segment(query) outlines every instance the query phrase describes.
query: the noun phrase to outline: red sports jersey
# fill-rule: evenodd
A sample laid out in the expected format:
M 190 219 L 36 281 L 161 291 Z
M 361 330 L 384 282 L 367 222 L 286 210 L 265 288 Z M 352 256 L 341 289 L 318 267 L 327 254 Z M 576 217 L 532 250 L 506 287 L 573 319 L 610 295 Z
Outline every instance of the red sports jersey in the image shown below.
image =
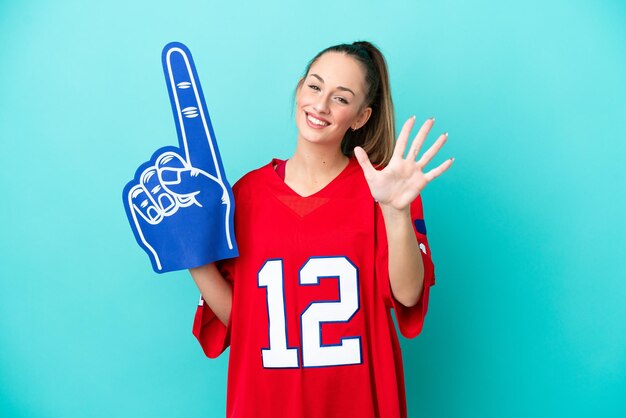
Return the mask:
M 358 162 L 353 158 L 342 172 L 322 190 L 308 197 L 302 197 L 289 188 L 273 168 L 278 160 L 245 175 L 233 188 L 236 202 L 235 227 L 240 257 L 219 263 L 222 274 L 233 283 L 233 300 L 231 316 L 227 328 L 202 301 L 196 313 L 193 330 L 207 356 L 217 357 L 230 345 L 227 406 L 227 417 L 286 417 L 290 418 L 375 417 L 407 417 L 401 352 L 390 309 L 395 309 L 400 330 L 405 337 L 413 338 L 421 331 L 428 304 L 429 289 L 434 283 L 434 271 L 424 227 L 420 197 L 411 204 L 411 212 L 425 267 L 424 290 L 417 305 L 408 309 L 393 299 L 389 283 L 386 233 L 380 208 L 372 197 Z

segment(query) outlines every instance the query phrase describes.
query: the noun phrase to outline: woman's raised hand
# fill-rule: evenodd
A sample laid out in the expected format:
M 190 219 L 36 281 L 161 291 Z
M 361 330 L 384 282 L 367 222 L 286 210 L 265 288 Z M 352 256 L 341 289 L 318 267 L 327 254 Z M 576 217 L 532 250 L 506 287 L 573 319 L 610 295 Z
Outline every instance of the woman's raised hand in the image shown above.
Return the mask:
M 413 200 L 421 193 L 428 183 L 443 173 L 452 165 L 454 158 L 448 159 L 437 167 L 424 173 L 425 167 L 433 158 L 447 140 L 447 133 L 442 134 L 428 150 L 422 154 L 421 158 L 417 159 L 420 150 L 428 134 L 434 123 L 434 118 L 426 120 L 414 139 L 405 158 L 404 153 L 408 143 L 408 139 L 415 122 L 415 115 L 405 122 L 397 140 L 392 157 L 388 165 L 383 170 L 376 170 L 372 165 L 365 151 L 360 147 L 355 147 L 354 152 L 357 159 L 362 168 L 373 197 L 381 204 L 397 210 L 404 210 L 408 208 Z

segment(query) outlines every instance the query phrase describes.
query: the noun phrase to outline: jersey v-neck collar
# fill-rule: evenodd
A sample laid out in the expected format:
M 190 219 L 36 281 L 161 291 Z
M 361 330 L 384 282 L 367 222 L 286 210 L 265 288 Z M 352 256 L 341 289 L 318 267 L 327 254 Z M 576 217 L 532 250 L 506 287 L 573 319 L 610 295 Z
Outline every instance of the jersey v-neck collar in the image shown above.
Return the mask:
M 303 196 L 298 193 L 289 186 L 287 184 L 276 171 L 275 168 L 277 164 L 283 163 L 286 161 L 276 158 L 272 159 L 270 163 L 265 166 L 266 170 L 271 181 L 277 184 L 279 188 L 283 189 L 287 193 L 293 196 L 301 199 L 305 199 L 317 197 L 322 197 L 331 194 L 337 185 L 341 183 L 341 179 L 347 176 L 355 170 L 355 169 L 360 168 L 356 158 L 352 157 L 342 171 L 327 184 L 323 188 L 312 194 L 307 196 Z

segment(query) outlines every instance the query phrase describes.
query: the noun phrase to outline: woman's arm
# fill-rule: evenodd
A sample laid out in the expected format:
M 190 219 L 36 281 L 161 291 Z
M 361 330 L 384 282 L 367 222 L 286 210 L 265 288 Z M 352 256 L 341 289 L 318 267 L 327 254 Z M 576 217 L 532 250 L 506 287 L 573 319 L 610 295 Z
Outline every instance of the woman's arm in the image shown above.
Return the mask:
M 200 292 L 205 302 L 223 324 L 227 326 L 230 317 L 232 304 L 232 286 L 221 274 L 214 263 L 210 263 L 196 268 L 189 269 L 190 273 Z
M 442 174 L 451 166 L 454 159 L 448 159 L 437 167 L 425 173 L 423 170 L 447 140 L 447 133 L 440 135 L 433 145 L 416 161 L 421 147 L 434 123 L 434 119 L 429 119 L 423 124 L 409 148 L 406 158 L 404 156 L 410 133 L 415 121 L 415 116 L 406 121 L 397 140 L 392 157 L 388 165 L 381 170 L 376 170 L 372 165 L 365 151 L 360 147 L 355 147 L 354 153 L 361 166 L 373 197 L 380 205 L 384 218 L 388 242 L 389 268 L 390 282 L 393 295 L 399 302 L 408 307 L 413 306 L 418 302 L 423 289 L 424 267 L 410 215 L 410 206 L 430 181 Z
M 416 305 L 419 301 L 423 289 L 424 267 L 419 247 L 412 223 L 409 208 L 398 210 L 381 204 L 386 230 L 388 245 L 388 260 L 390 284 L 394 298 L 403 305 L 409 307 Z

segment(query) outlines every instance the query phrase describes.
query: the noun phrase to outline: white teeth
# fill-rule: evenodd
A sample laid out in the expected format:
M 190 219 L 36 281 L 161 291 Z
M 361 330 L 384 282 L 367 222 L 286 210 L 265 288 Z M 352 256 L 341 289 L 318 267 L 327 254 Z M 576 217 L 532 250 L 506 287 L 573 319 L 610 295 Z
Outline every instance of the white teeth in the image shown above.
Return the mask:
M 310 115 L 307 115 L 307 119 L 313 123 L 319 126 L 325 126 L 329 124 L 325 122 L 315 118 Z

